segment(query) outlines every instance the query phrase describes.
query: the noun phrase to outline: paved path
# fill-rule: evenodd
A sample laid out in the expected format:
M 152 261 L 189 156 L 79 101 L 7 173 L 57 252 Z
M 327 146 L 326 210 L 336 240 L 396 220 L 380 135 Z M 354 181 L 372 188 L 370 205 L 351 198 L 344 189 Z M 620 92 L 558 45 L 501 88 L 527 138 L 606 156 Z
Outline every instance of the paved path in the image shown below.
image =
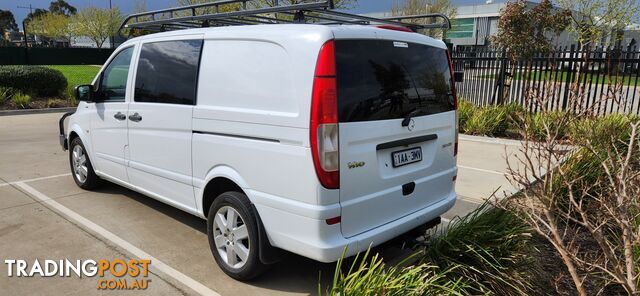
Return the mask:
M 67 154 L 59 148 L 57 134 L 57 120 L 61 114 L 38 114 L 0 117 L 0 257 L 4 259 L 27 259 L 29 263 L 36 259 L 109 259 L 146 257 L 153 258 L 149 288 L 141 293 L 153 295 L 197 294 L 247 295 L 313 294 L 317 291 L 318 277 L 321 273 L 325 285 L 331 279 L 334 265 L 323 264 L 292 254 L 276 265 L 264 276 L 250 283 L 237 282 L 224 275 L 214 262 L 208 246 L 205 221 L 116 185 L 108 185 L 95 192 L 82 191 L 74 183 L 68 172 Z M 460 141 L 459 170 L 457 189 L 461 197 L 454 208 L 442 218 L 448 219 L 465 214 L 479 205 L 485 197 L 499 187 L 510 190 L 510 186 L 503 175 L 505 171 L 504 156 L 517 151 L 513 142 L 498 143 L 486 141 L 480 138 L 462 136 Z M 132 293 L 124 291 L 100 291 L 96 290 L 97 278 L 8 278 L 5 262 L 0 262 L 0 285 L 5 295 L 46 294 L 93 295 L 98 294 L 118 295 Z M 396 251 L 391 247 L 380 252 L 392 254 Z

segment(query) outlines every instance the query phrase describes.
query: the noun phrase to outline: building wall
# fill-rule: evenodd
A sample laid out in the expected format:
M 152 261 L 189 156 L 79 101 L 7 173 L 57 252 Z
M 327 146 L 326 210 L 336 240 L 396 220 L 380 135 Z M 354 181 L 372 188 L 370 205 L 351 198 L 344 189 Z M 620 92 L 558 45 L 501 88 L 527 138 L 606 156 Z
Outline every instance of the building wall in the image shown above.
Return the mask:
M 459 6 L 458 5 L 456 17 L 452 19 L 452 29 L 448 31 L 444 39 L 456 48 L 462 49 L 485 48 L 491 46 L 490 36 L 497 35 L 500 12 L 507 4 L 503 3 L 495 3 Z M 623 47 L 632 46 L 640 47 L 640 24 L 634 24 L 627 27 L 622 34 L 622 39 L 618 45 Z M 553 43 L 555 47 L 568 48 L 572 45 L 577 43 L 572 33 L 565 31 L 557 36 L 548 36 L 553 38 Z M 382 12 L 378 13 L 365 14 L 374 17 L 382 17 L 391 16 L 391 12 Z M 532 8 L 539 4 L 536 2 L 527 1 L 527 7 Z M 604 39 L 602 43 L 607 43 L 608 39 Z

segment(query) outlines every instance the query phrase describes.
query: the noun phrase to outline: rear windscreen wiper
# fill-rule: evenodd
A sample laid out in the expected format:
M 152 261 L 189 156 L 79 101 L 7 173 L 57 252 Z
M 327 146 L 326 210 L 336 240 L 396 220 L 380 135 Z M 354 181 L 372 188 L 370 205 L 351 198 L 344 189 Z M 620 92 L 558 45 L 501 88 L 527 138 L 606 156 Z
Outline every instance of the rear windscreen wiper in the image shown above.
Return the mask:
M 407 114 L 402 122 L 402 126 L 404 127 L 408 126 L 412 117 L 420 111 L 421 110 L 417 108 L 407 113 Z

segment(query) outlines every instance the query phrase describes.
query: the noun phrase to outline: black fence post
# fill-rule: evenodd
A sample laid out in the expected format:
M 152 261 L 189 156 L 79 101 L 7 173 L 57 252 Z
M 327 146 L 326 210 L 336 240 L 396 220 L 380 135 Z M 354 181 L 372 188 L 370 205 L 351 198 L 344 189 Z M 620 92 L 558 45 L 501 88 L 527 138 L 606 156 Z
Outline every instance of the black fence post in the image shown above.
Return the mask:
M 505 78 L 506 74 L 507 62 L 508 62 L 506 58 L 506 49 L 503 49 L 500 58 L 500 70 L 498 80 L 497 82 L 498 86 L 497 98 L 496 99 L 494 104 L 499 105 L 503 104 L 504 98 Z
M 571 45 L 569 54 L 568 65 L 565 77 L 564 94 L 562 104 L 562 109 L 560 110 L 566 110 L 568 103 L 569 95 L 571 91 L 571 87 L 572 77 L 575 71 L 574 70 L 574 60 L 576 56 L 576 49 L 575 45 Z

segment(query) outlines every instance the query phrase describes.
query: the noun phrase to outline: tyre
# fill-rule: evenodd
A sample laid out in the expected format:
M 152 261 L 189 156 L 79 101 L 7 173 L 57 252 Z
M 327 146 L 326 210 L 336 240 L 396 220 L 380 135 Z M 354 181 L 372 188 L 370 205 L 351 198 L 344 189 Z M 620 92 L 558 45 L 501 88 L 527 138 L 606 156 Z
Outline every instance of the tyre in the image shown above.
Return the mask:
M 99 185 L 100 181 L 99 177 L 95 173 L 88 155 L 84 146 L 80 138 L 76 137 L 71 142 L 69 152 L 69 159 L 72 176 L 76 184 L 81 188 L 86 190 L 90 190 L 95 188 Z
M 260 246 L 257 219 L 252 206 L 246 195 L 239 192 L 225 192 L 216 198 L 209 209 L 207 222 L 207 229 L 210 247 L 215 261 L 226 274 L 235 279 L 244 281 L 252 279 L 263 273 L 267 267 L 259 259 Z

